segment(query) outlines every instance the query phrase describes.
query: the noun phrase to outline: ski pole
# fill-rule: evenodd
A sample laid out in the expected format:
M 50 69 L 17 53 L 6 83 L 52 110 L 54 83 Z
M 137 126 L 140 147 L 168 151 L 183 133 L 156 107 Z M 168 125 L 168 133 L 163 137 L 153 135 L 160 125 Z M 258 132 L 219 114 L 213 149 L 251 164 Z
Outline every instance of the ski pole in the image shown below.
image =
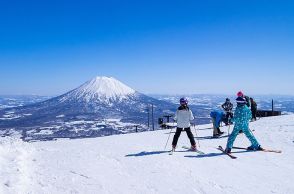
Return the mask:
M 228 137 L 230 134 L 230 128 L 231 124 L 229 124 L 228 131 Z
M 171 129 L 166 143 L 165 146 L 164 150 L 166 150 L 167 145 L 172 131 L 173 127 L 171 127 Z
M 198 142 L 199 148 L 200 148 L 199 138 L 198 137 L 197 133 L 196 124 L 194 124 L 194 126 L 196 138 Z
M 252 136 L 254 136 L 254 135 L 251 129 L 248 127 L 249 130 Z

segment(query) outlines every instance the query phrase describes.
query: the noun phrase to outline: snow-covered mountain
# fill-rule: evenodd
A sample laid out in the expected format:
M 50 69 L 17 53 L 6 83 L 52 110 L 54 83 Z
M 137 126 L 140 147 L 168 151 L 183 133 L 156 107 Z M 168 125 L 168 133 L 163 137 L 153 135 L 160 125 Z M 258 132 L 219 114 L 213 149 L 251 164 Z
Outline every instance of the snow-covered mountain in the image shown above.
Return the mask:
M 53 141 L 23 142 L 10 137 L 0 137 L 0 193 L 6 194 L 23 193 L 37 194 L 44 193 L 68 194 L 73 193 L 90 194 L 94 193 L 105 194 L 217 194 L 290 194 L 294 193 L 294 164 L 294 138 L 294 115 L 285 115 L 285 116 L 262 118 L 255 122 L 250 123 L 250 127 L 263 148 L 282 149 L 282 154 L 246 151 L 233 149 L 233 154 L 238 158 L 233 160 L 215 148 L 219 145 L 225 146 L 228 138 L 211 139 L 212 129 L 208 129 L 211 125 L 197 126 L 197 136 L 193 130 L 199 150 L 203 151 L 206 155 L 200 155 L 194 152 L 189 152 L 181 147 L 191 144 L 185 134 L 181 134 L 176 151 L 172 156 L 168 154 L 171 144 L 173 132 L 170 136 L 167 149 L 163 149 L 171 130 L 163 130 L 141 133 L 82 139 L 60 139 Z M 234 145 L 244 147 L 251 145 L 244 134 L 239 134 Z M 228 127 L 221 127 L 221 130 L 227 132 Z
M 97 77 L 85 83 L 76 89 L 64 95 L 61 99 L 61 101 L 65 101 L 70 99 L 81 100 L 88 102 L 98 102 L 96 101 L 108 103 L 112 101 L 121 101 L 121 100 L 129 98 L 131 96 L 136 94 L 137 92 L 131 88 L 112 77 Z
M 36 130 L 34 133 L 44 131 L 45 126 L 47 135 L 53 131 L 56 136 L 66 136 L 70 135 L 75 136 L 83 134 L 96 135 L 119 133 L 123 130 L 124 124 L 121 123 L 127 123 L 129 129 L 131 125 L 140 125 L 143 131 L 147 129 L 147 109 L 153 103 L 155 119 L 164 112 L 171 112 L 174 105 L 171 103 L 155 99 L 140 93 L 136 91 L 112 77 L 95 77 L 95 78 L 83 84 L 79 87 L 64 94 L 36 104 L 26 106 L 7 109 L 0 111 L 0 118 L 6 118 L 5 115 L 14 115 L 9 117 L 15 119 L 4 119 L 0 124 L 0 129 L 17 128 L 25 131 Z M 107 119 L 115 119 L 119 125 L 110 125 L 111 121 L 106 123 Z M 84 132 L 86 128 L 88 131 Z M 41 132 L 43 136 L 46 135 Z M 90 129 L 95 129 L 94 131 Z

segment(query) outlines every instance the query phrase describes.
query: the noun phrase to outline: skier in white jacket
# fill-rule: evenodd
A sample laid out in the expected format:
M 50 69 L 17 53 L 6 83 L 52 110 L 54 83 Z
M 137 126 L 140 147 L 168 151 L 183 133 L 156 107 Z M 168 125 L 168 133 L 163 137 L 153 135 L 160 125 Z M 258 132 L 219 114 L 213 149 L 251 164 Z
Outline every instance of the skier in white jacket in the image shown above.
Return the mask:
M 185 130 L 189 139 L 190 139 L 191 146 L 191 150 L 196 150 L 196 143 L 190 127 L 191 126 L 190 122 L 195 119 L 194 118 L 192 111 L 189 109 L 188 104 L 188 100 L 185 98 L 181 98 L 180 101 L 180 106 L 176 112 L 174 119 L 177 123 L 177 129 L 173 139 L 172 145 L 172 149 L 175 150 L 176 146 L 182 130 Z

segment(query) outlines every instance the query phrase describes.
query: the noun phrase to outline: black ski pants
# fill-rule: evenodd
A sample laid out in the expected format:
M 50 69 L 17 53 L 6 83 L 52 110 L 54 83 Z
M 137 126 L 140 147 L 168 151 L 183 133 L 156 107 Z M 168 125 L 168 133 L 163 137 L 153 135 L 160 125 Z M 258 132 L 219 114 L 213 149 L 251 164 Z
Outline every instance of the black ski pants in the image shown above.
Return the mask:
M 251 109 L 252 115 L 252 119 L 255 119 L 256 121 L 257 110 L 255 109 Z
M 230 124 L 230 121 L 233 117 L 233 113 L 231 112 L 226 112 L 225 124 L 227 125 Z
M 185 130 L 192 146 L 196 145 L 193 134 L 192 135 L 191 129 L 190 127 L 186 128 L 178 128 L 177 126 L 177 129 L 173 139 L 172 145 L 175 147 L 177 144 L 179 138 L 181 134 L 182 130 Z

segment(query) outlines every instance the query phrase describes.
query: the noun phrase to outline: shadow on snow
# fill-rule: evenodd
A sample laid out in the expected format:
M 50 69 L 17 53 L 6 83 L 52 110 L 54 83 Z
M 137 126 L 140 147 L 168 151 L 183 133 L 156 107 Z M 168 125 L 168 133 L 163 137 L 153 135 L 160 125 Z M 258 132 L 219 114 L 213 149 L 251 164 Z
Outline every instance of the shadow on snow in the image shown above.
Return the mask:
M 166 153 L 168 153 L 171 151 L 154 151 L 150 152 L 142 151 L 142 152 L 134 154 L 129 154 L 124 157 L 136 157 L 143 156 L 154 155 Z
M 211 153 L 196 155 L 188 155 L 183 157 L 192 158 L 206 158 L 219 156 L 223 155 L 227 155 L 221 152 L 219 153 Z M 231 153 L 233 154 L 249 152 L 256 152 L 254 151 L 250 151 L 244 150 L 246 151 L 232 151 Z

